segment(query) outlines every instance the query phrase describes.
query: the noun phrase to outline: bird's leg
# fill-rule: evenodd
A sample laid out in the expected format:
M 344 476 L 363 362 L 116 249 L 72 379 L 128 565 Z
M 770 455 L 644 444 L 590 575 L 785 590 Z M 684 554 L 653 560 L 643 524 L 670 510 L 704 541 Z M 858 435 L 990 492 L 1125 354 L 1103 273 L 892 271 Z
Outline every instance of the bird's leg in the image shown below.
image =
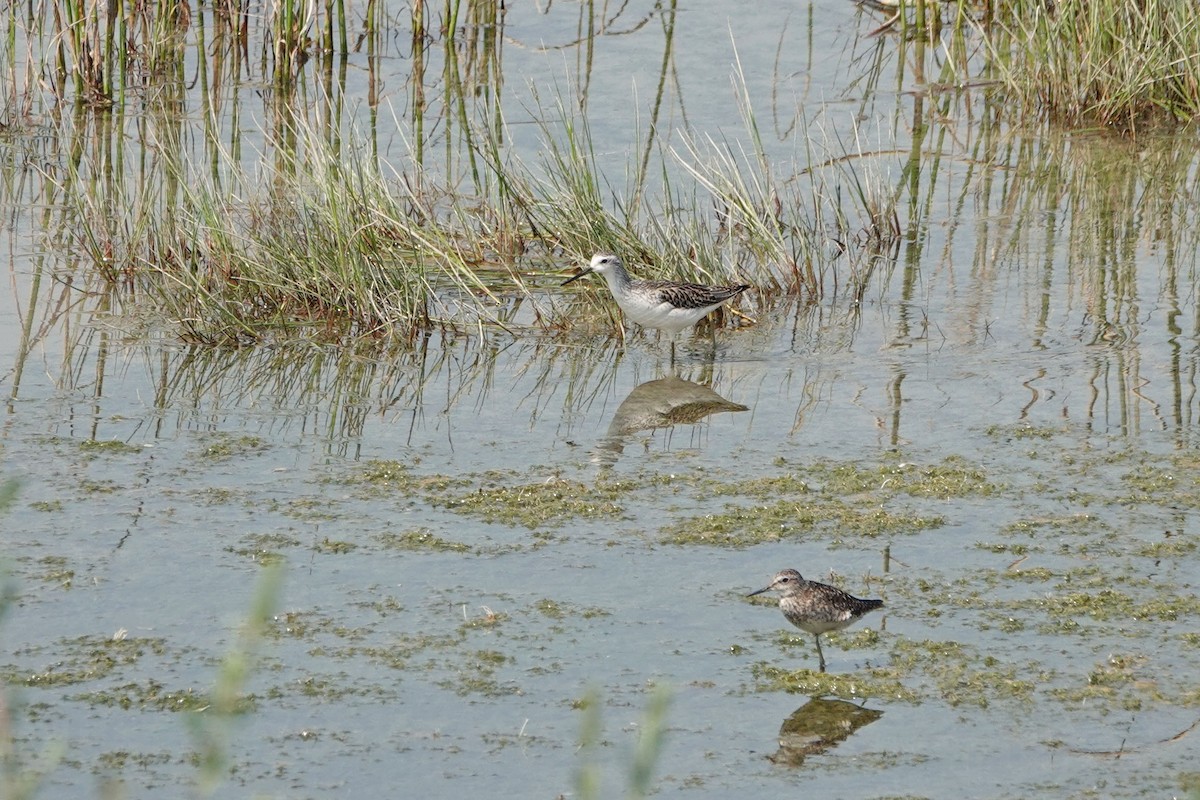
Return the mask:
M 819 634 L 814 634 L 814 638 L 816 643 L 819 657 L 819 672 L 824 673 L 826 670 L 826 664 L 820 643 Z

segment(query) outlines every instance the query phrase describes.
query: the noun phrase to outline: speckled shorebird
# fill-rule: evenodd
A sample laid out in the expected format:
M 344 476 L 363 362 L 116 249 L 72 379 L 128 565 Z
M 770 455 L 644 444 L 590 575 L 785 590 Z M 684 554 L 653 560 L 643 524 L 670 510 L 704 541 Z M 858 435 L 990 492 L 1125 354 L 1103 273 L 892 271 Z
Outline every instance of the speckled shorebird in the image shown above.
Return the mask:
M 869 612 L 882 607 L 884 603 L 878 599 L 860 599 L 830 585 L 806 580 L 795 569 L 785 569 L 777 574 L 769 585 L 748 595 L 753 596 L 772 590 L 779 592 L 779 606 L 786 619 L 795 626 L 814 635 L 820 661 L 820 671 L 824 673 L 826 666 L 820 642 L 820 634 L 848 627 Z
M 674 334 L 692 326 L 702 318 L 750 287 L 746 284 L 715 286 L 663 280 L 636 280 L 631 277 L 618 257 L 610 254 L 596 254 L 582 271 L 563 282 L 562 287 L 593 272 L 604 277 L 615 300 L 627 318 L 644 327 L 662 330 Z

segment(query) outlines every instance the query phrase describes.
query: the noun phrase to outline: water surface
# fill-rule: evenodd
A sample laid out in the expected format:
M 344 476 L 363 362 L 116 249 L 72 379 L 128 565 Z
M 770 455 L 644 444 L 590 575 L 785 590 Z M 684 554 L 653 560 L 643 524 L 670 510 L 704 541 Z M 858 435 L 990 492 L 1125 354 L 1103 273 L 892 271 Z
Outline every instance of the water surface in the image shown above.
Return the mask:
M 1196 249 L 1193 141 L 1143 144 L 987 127 L 966 114 L 981 100 L 949 101 L 923 156 L 899 254 L 876 270 L 861 297 L 763 298 L 747 309 L 756 319 L 682 341 L 673 367 L 666 340 L 630 329 L 626 341 L 596 330 L 436 331 L 413 342 L 287 343 L 244 349 L 191 347 L 169 330 L 144 330 L 131 309 L 106 309 L 42 272 L 36 210 L 7 189 L 10 289 L 0 310 L 4 366 L 3 475 L 20 479 L 19 497 L 4 519 L 4 553 L 19 594 L 2 623 L 14 731 L 23 760 L 62 747 L 43 794 L 85 794 L 114 779 L 128 797 L 159 797 L 194 781 L 193 738 L 181 709 L 202 708 L 267 562 L 282 561 L 284 588 L 247 688 L 251 708 L 231 727 L 229 793 L 295 797 L 378 794 L 554 796 L 575 791 L 583 699 L 593 686 L 602 696 L 604 795 L 619 794 L 652 686 L 673 690 L 657 792 L 698 798 L 807 792 L 824 796 L 1162 796 L 1194 788 L 1200 642 L 1196 635 Z M 786 18 L 689 6 L 677 14 L 670 125 L 736 136 L 735 42 L 752 99 L 776 110 L 793 103 L 864 137 L 882 177 L 902 174 L 914 83 L 891 37 L 863 38 L 880 20 L 838 3 Z M 652 76 L 663 55 L 660 17 L 632 34 L 597 37 L 588 102 L 593 133 L 614 186 L 641 143 L 628 66 Z M 887 602 L 886 612 L 828 640 L 829 679 L 816 677 L 812 640 L 743 595 L 786 566 Z M 507 20 L 505 98 L 519 105 L 560 56 L 535 44 L 570 41 L 573 21 L 519 7 Z M 640 386 L 675 376 L 741 406 L 665 427 L 621 426 L 621 404 Z M 767 137 L 780 169 L 803 169 L 801 129 Z M 559 291 L 548 275 L 536 301 L 564 315 L 600 283 Z M 858 52 L 877 53 L 902 92 L 867 90 Z M 850 735 L 805 752 L 799 743 L 829 717 Z M 408 157 L 397 139 L 383 157 Z

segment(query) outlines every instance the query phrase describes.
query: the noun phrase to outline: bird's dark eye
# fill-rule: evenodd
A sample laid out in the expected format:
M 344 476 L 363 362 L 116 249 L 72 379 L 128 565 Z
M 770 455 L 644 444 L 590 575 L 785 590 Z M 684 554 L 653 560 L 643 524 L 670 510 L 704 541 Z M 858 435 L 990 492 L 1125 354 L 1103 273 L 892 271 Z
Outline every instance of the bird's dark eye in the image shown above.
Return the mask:
M 780 582 L 785 583 L 789 582 L 790 581 L 790 577 L 785 576 L 780 578 Z

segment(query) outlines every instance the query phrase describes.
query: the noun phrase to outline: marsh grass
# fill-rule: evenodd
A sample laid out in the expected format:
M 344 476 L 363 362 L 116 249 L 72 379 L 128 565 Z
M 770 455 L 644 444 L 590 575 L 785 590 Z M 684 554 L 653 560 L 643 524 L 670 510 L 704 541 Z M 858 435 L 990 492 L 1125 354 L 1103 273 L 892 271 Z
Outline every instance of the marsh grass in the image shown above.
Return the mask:
M 852 225 L 874 226 L 873 213 L 839 198 L 865 199 L 862 187 L 869 178 L 849 170 L 832 178 L 855 189 L 845 194 L 832 188 L 824 175 L 787 186 L 761 149 L 735 157 L 730 145 L 688 140 L 686 150 L 669 154 L 684 171 L 670 169 L 664 157 L 660 196 L 633 204 L 624 196 L 611 196 L 595 163 L 594 146 L 584 117 L 558 104 L 559 115 L 542 126 L 546 145 L 540 163 L 528 164 L 507 153 L 491 126 L 474 130 L 476 192 L 449 184 L 414 165 L 390 175 L 379 167 L 368 144 L 347 136 L 332 143 L 322 128 L 294 116 L 282 138 L 289 142 L 295 157 L 275 162 L 264 179 L 230 168 L 218 178 L 174 149 L 162 163 L 166 181 L 124 182 L 98 180 L 105 166 L 82 157 L 70 163 L 56 184 L 66 209 L 53 233 L 65 246 L 87 254 L 116 306 L 135 304 L 189 341 L 206 344 L 244 344 L 294 335 L 300 328 L 330 339 L 398 334 L 409 339 L 432 327 L 562 327 L 566 320 L 525 275 L 531 270 L 559 271 L 600 249 L 622 253 L 647 276 L 709 281 L 747 280 L 767 293 L 804 292 L 810 298 L 828 296 L 826 277 L 833 274 L 839 253 L 822 243 L 853 237 Z M 851 262 L 849 278 L 828 281 L 828 284 L 861 283 L 871 270 Z M 510 296 L 525 299 L 532 312 L 516 320 Z M 601 297 L 583 304 L 597 313 L 610 314 Z M 881 235 L 894 238 L 895 228 L 881 228 Z
M 1049 3 L 1038 0 L 1012 0 L 998 5 L 998 71 L 1009 95 L 1022 101 L 1026 111 L 1041 110 L 1055 120 L 1073 127 L 1100 124 L 1131 133 L 1154 123 L 1189 121 L 1200 115 L 1200 28 L 1194 4 L 1163 0 L 1144 0 L 1140 2 L 1077 0 Z
M 162 72 L 170 63 L 181 63 L 186 37 L 193 24 L 204 26 L 203 16 L 211 11 L 215 23 L 214 34 L 262 42 L 264 68 L 274 79 L 287 80 L 295 76 L 301 64 L 314 55 L 348 52 L 349 20 L 343 0 L 280 0 L 271 4 L 268 14 L 251 14 L 229 2 L 217 1 L 209 10 L 199 6 L 194 19 L 191 4 L 177 0 L 131 3 L 121 0 L 102 4 L 88 0 L 57 0 L 53 3 L 30 5 L 20 27 L 9 25 L 9 43 L 15 45 L 20 37 L 36 42 L 46 61 L 37 66 L 40 73 L 53 77 L 52 88 L 60 99 L 72 98 L 95 107 L 122 106 L 127 91 L 148 83 L 147 78 Z M 15 21 L 17 4 L 13 4 L 10 21 Z M 239 55 L 248 51 L 244 46 L 231 52 Z M 372 8 L 367 9 L 368 25 L 372 20 Z
M 1048 120 L 1068 128 L 1110 127 L 1130 135 L 1159 125 L 1190 122 L 1200 116 L 1200 29 L 1194 4 L 1172 0 L 984 0 L 935 3 L 922 0 L 895 2 L 878 3 L 896 8 L 873 34 L 898 33 L 902 39 L 915 41 L 917 51 L 936 43 L 946 54 L 937 83 L 962 85 L 969 81 L 997 82 L 1009 103 L 1006 112 L 1024 125 Z M 980 47 L 989 55 L 979 70 L 964 71 L 960 55 Z
M 887 162 L 870 156 L 859 131 L 849 144 L 799 118 L 801 150 L 793 160 L 772 159 L 739 63 L 732 76 L 743 130 L 718 133 L 682 129 L 663 139 L 654 121 L 631 142 L 621 188 L 601 167 L 588 121 L 586 92 L 533 93 L 530 111 L 543 147 L 528 161 L 516 155 L 501 105 L 503 12 L 493 5 L 448 2 L 438 11 L 425 2 L 412 6 L 413 71 L 410 118 L 396 121 L 407 158 L 386 165 L 380 160 L 375 117 L 366 134 L 345 125 L 345 61 L 337 78 L 328 51 L 345 45 L 346 10 L 340 3 L 280 5 L 262 28 L 262 73 L 272 108 L 261 175 L 244 166 L 241 140 L 219 141 L 219 85 L 238 82 L 245 48 L 227 40 L 237 31 L 237 12 L 223 6 L 189 20 L 179 6 L 154 6 L 113 22 L 111 42 L 98 34 L 109 22 L 84 20 L 90 6 L 66 9 L 83 21 L 57 40 L 60 63 L 81 62 L 77 100 L 114 96 L 115 87 L 130 83 L 129 30 L 137 27 L 137 70 L 154 61 L 155 88 L 145 106 L 154 133 L 142 152 L 127 151 L 128 132 L 119 113 L 89 112 L 56 122 L 62 150 L 46 159 L 45 236 L 68 263 L 54 273 L 71 273 L 102 313 L 204 345 L 237 345 L 311 337 L 329 341 L 386 337 L 412 342 L 432 330 L 533 332 L 620 326 L 604 291 L 573 291 L 564 299 L 551 285 L 598 249 L 618 252 L 641 277 L 754 284 L 739 308 L 753 316 L 780 297 L 856 304 L 903 259 L 909 300 L 936 195 L 950 165 L 943 159 L 953 98 L 915 96 L 912 118 L 895 120 L 915 133 L 898 181 L 889 177 Z M 214 58 L 200 61 L 206 116 L 205 153 L 195 156 L 179 114 L 187 105 L 184 41 L 203 43 L 211 27 Z M 1006 105 L 996 101 L 981 118 L 972 164 L 1017 163 L 991 114 Z M 1075 6 L 1020 17 L 1020 2 L 1001 9 L 1047 35 Z M 365 11 L 362 42 L 371 48 L 387 18 L 374 4 Z M 673 26 L 664 21 L 665 49 L 654 113 L 669 82 Z M 985 179 L 962 181 L 959 211 L 991 187 Z M 2 53 L 18 100 L 16 35 Z M 9 24 L 30 40 L 52 29 L 36 19 Z M 958 32 L 987 18 L 958 8 Z M 991 27 L 999 51 L 1036 49 L 1002 37 Z M 996 68 L 1016 81 L 1018 60 L 998 59 Z M 154 154 L 140 175 L 122 167 Z M 1168 43 L 1189 46 L 1195 24 Z M 434 167 L 434 140 L 446 151 Z M 322 60 L 310 76 L 304 62 Z M 1024 192 L 1037 182 L 1011 183 Z M 1148 1 L 1145 14 L 1165 8 Z M 1175 62 L 1181 76 L 1191 61 Z M 314 96 L 321 111 L 307 112 Z
M 411 342 L 432 329 L 562 330 L 581 320 L 613 326 L 617 318 L 600 292 L 573 292 L 565 305 L 544 289 L 599 249 L 620 253 L 644 277 L 755 284 L 760 293 L 746 304 L 784 293 L 825 300 L 869 279 L 877 247 L 861 260 L 851 241 L 896 242 L 898 227 L 872 203 L 893 194 L 841 152 L 796 180 L 794 163 L 770 163 L 739 71 L 748 148 L 695 133 L 665 141 L 656 124 L 671 80 L 674 19 L 663 18 L 664 51 L 650 125 L 630 148 L 623 189 L 601 170 L 588 121 L 586 90 L 533 96 L 531 112 L 544 147 L 528 162 L 515 155 L 501 104 L 504 11 L 492 2 L 415 3 L 411 9 L 413 71 L 409 119 L 395 119 L 407 158 L 381 163 L 375 115 L 365 133 L 344 120 L 345 60 L 337 70 L 329 52 L 346 49 L 345 4 L 290 1 L 253 20 L 227 3 L 208 9 L 168 3 L 103 8 L 78 2 L 8 19 L 13 36 L 0 47 L 14 96 L 36 110 L 31 83 L 21 99 L 18 49 L 29 46 L 31 74 L 48 67 L 35 58 L 53 54 L 63 81 L 56 99 L 76 101 L 76 115 L 53 118 L 53 152 L 40 154 L 44 239 L 63 259 L 50 267 L 57 279 L 66 274 L 101 315 L 205 345 L 241 345 L 313 336 L 328 341 L 389 337 Z M 250 76 L 262 82 L 267 109 L 260 173 L 251 172 L 238 133 L 225 142 L 222 109 L 230 90 Z M 193 98 L 187 64 L 196 45 L 204 151 L 198 155 L 182 116 Z M 356 44 L 376 48 L 390 18 L 369 3 Z M 133 131 L 125 117 L 136 86 L 146 127 Z M 374 59 L 368 58 L 370 103 L 375 104 Z M 258 73 L 246 42 L 259 43 Z M 445 147 L 435 162 L 434 141 Z

